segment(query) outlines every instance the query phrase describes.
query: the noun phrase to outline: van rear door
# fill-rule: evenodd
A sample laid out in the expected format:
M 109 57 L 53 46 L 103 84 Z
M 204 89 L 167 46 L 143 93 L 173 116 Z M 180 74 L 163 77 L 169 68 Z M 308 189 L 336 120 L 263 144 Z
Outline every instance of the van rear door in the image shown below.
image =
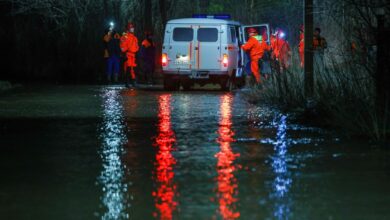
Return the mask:
M 195 32 L 194 28 L 190 25 L 175 25 L 177 24 L 171 26 L 171 30 L 168 31 L 171 32 L 171 38 L 169 42 L 169 47 L 167 48 L 168 54 L 170 61 L 168 65 L 168 69 L 183 70 L 191 70 L 194 63 L 192 56 L 193 52 L 193 46 L 195 38 Z
M 269 45 L 270 35 L 270 31 L 269 24 L 258 24 L 254 25 L 249 25 L 241 26 L 241 38 L 244 45 L 248 40 L 249 39 L 249 35 L 247 29 L 251 28 L 255 28 L 256 29 L 258 34 L 261 35 L 263 35 L 263 33 L 266 33 L 267 38 L 267 42 Z M 247 73 L 250 74 L 251 70 L 250 69 L 250 59 L 248 55 L 248 54 L 243 51 L 242 50 L 241 56 L 242 56 L 241 60 L 243 61 L 243 66 L 246 68 L 244 68 Z
M 171 34 L 169 45 L 166 49 L 170 61 L 167 69 L 184 70 L 184 71 L 191 70 L 197 71 L 200 70 L 205 71 L 216 70 L 220 70 L 222 64 L 221 49 L 221 26 L 210 26 L 188 25 L 175 24 L 171 26 L 171 30 L 168 30 Z
M 198 26 L 196 30 L 196 34 L 195 51 L 195 69 L 198 70 L 210 71 L 211 70 L 220 70 L 222 65 L 221 60 L 221 26 Z

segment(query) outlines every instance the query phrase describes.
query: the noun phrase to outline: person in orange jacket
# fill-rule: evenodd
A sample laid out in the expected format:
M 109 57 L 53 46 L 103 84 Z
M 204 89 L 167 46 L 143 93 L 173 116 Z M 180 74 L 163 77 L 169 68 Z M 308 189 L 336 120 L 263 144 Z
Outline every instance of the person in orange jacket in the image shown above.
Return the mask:
M 321 72 L 324 70 L 325 66 L 324 58 L 325 50 L 327 47 L 327 42 L 325 38 L 320 35 L 321 31 L 321 29 L 317 27 L 318 28 L 315 28 L 313 36 L 313 60 L 317 71 Z
M 121 42 L 120 45 L 122 52 L 126 53 L 127 60 L 125 64 L 126 69 L 125 73 L 126 83 L 126 87 L 129 87 L 129 81 L 131 81 L 132 85 L 135 86 L 136 84 L 136 77 L 134 69 L 137 66 L 136 61 L 136 54 L 139 50 L 138 41 L 137 37 L 134 34 L 134 26 L 132 23 L 128 23 L 127 26 L 126 31 L 121 38 Z
M 323 65 L 323 59 L 324 51 L 327 47 L 327 42 L 325 38 L 324 38 L 320 35 L 321 31 L 321 29 L 317 27 L 314 32 L 313 41 L 313 47 L 315 60 L 321 65 Z M 304 46 L 305 48 L 304 41 L 304 28 L 305 27 L 301 26 L 299 40 L 300 38 L 299 47 L 300 64 L 303 69 L 304 63 Z
M 269 50 L 268 46 L 266 42 L 262 40 L 261 43 L 258 39 L 258 34 L 255 28 L 248 28 L 249 39 L 248 40 L 245 44 L 241 46 L 244 51 L 249 52 L 251 63 L 251 71 L 255 78 L 257 83 L 261 85 L 261 74 L 259 68 L 258 62 L 263 56 L 265 50 Z
M 272 58 L 276 61 L 278 65 L 276 65 L 280 68 L 280 72 L 284 71 L 285 70 L 289 67 L 290 63 L 291 51 L 289 44 L 284 38 L 285 38 L 285 34 L 281 29 L 277 29 L 275 33 L 271 42 L 272 54 Z
M 324 52 L 322 51 L 327 48 L 327 42 L 325 38 L 320 35 L 321 33 L 321 29 L 317 27 L 314 32 L 313 39 L 313 50 L 318 51 Z
M 300 34 L 299 35 L 299 44 L 298 49 L 300 61 L 300 65 L 302 69 L 304 66 L 304 28 L 302 25 L 299 30 Z

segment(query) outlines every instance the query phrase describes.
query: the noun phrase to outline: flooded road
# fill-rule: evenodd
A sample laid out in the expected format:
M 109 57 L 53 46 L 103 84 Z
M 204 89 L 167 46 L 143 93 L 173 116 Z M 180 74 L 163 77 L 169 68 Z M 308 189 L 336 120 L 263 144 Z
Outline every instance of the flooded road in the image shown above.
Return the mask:
M 61 87 L 32 88 L 0 96 L 0 166 L 2 173 L 0 184 L 0 219 L 222 219 L 390 219 L 390 151 L 371 147 L 364 141 L 345 140 L 332 132 L 293 123 L 293 117 L 266 106 L 254 106 L 245 102 L 240 93 L 226 93 L 211 91 L 176 92 L 170 93 L 157 90 L 127 90 L 120 87 L 76 87 Z

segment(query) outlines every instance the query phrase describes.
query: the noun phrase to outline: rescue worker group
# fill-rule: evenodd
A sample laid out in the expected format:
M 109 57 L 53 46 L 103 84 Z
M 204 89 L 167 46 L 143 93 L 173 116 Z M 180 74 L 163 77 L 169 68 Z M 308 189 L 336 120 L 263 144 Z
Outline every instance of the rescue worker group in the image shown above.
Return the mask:
M 126 88 L 133 88 L 137 87 L 139 80 L 139 74 L 136 74 L 135 69 L 137 66 L 136 58 L 138 54 L 142 63 L 143 81 L 150 85 L 155 84 L 154 76 L 156 56 L 156 47 L 153 41 L 153 33 L 146 30 L 144 34 L 145 38 L 141 43 L 141 47 L 139 46 L 137 37 L 135 35 L 135 28 L 133 23 L 128 23 L 125 28 L 126 30 L 121 35 L 113 29 L 115 24 L 111 23 L 103 38 L 104 46 L 104 57 L 106 60 L 106 69 L 107 83 L 118 83 L 122 72 Z M 250 71 L 253 75 L 246 78 L 254 78 L 257 85 L 262 85 L 262 74 L 264 79 L 269 79 L 272 68 L 278 74 L 284 73 L 290 66 L 292 53 L 289 43 L 285 40 L 285 33 L 277 27 L 270 36 L 270 40 L 268 44 L 267 32 L 260 33 L 254 28 L 248 28 L 247 30 L 249 37 L 246 43 L 240 46 L 249 56 L 250 60 Z M 314 55 L 318 62 L 323 62 L 323 57 L 324 51 L 327 47 L 327 41 L 320 35 L 321 29 L 315 27 L 313 42 Z M 298 50 L 300 65 L 302 69 L 304 65 L 304 29 L 303 25 L 299 29 L 299 39 Z
M 114 30 L 114 24 L 111 22 L 109 30 L 105 34 L 103 38 L 104 46 L 104 57 L 106 60 L 106 64 L 107 82 L 109 83 L 113 82 L 118 83 L 120 71 L 124 73 L 125 87 L 137 87 L 137 75 L 135 71 L 136 66 L 137 68 L 136 55 L 139 51 L 140 53 L 143 65 L 143 70 L 147 84 L 154 84 L 154 78 L 153 78 L 155 62 L 155 45 L 153 41 L 153 34 L 149 31 L 145 31 L 145 38 L 141 44 L 141 50 L 138 44 L 138 40 L 134 33 L 135 29 L 133 22 L 126 25 L 126 31 L 121 35 Z M 122 71 L 120 70 L 122 65 Z

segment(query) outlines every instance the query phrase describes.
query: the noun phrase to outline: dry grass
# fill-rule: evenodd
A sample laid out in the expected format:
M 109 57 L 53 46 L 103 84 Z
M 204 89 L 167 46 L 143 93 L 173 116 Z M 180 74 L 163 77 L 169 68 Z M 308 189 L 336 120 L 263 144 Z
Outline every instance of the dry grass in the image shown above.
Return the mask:
M 378 109 L 375 104 L 375 90 L 374 79 L 372 76 L 373 64 L 346 61 L 341 63 L 336 61 L 331 57 L 323 68 L 319 68 L 315 65 L 315 98 L 316 105 L 315 109 L 322 121 L 336 128 L 340 128 L 346 134 L 352 136 L 364 136 L 376 141 L 384 141 L 388 140 L 390 132 L 390 116 L 389 107 L 382 109 Z M 304 109 L 306 101 L 304 94 L 304 73 L 297 63 L 293 63 L 292 67 L 288 71 L 281 75 L 273 74 L 273 77 L 265 82 L 262 90 L 255 88 L 251 91 L 247 93 L 248 100 L 253 103 L 259 102 L 277 105 L 287 110 L 298 109 Z

